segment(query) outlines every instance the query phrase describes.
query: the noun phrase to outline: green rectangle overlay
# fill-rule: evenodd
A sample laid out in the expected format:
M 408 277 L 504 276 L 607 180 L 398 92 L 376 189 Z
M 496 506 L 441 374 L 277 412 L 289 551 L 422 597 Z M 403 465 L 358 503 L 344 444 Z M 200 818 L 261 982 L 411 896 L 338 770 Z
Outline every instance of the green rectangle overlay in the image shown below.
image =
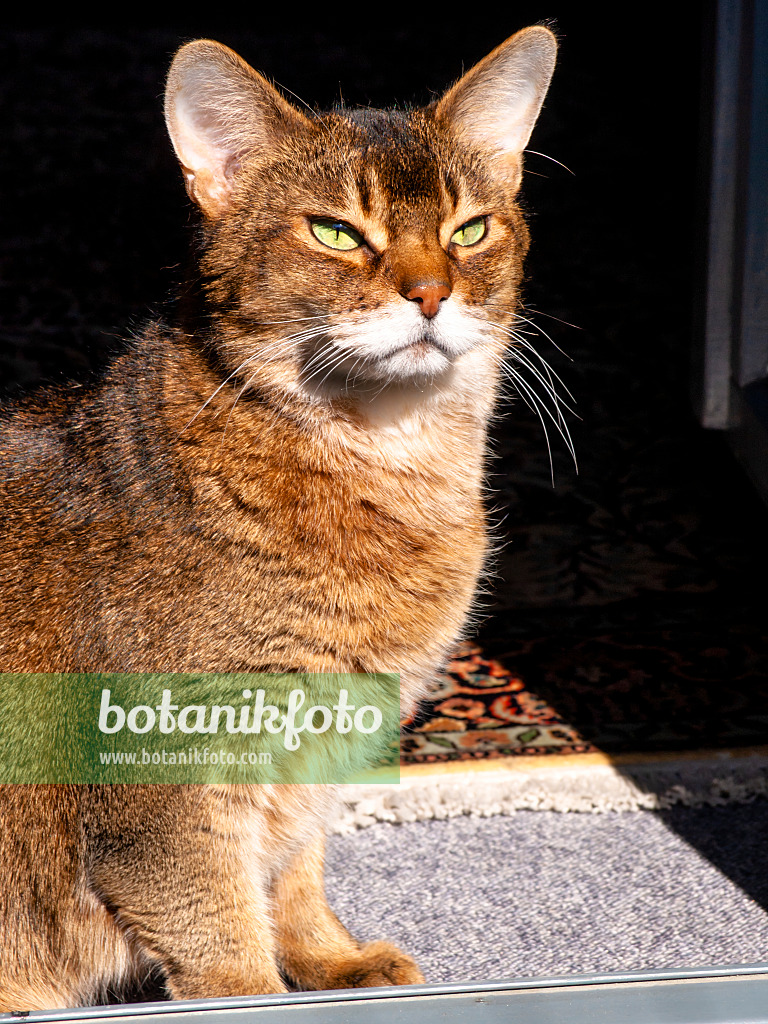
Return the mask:
M 108 673 L 0 673 L 0 783 L 49 784 L 340 784 L 356 782 L 398 783 L 399 779 L 400 680 L 398 674 Z

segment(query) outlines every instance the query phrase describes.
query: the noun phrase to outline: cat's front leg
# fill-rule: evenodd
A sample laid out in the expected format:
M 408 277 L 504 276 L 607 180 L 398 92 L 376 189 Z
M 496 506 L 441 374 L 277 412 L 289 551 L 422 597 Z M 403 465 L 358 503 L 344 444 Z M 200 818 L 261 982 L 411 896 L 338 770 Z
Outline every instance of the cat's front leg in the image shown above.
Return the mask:
M 185 871 L 173 892 L 150 891 L 121 872 L 98 887 L 120 926 L 145 955 L 162 969 L 168 994 L 172 999 L 194 999 L 285 992 L 286 988 L 277 966 L 267 898 L 260 899 L 253 886 L 240 886 L 237 893 L 230 879 L 212 877 L 198 878 Z
M 278 957 L 283 973 L 301 989 L 329 989 L 414 984 L 424 982 L 424 977 L 413 959 L 394 945 L 384 941 L 358 943 L 338 920 L 325 899 L 323 880 L 324 838 L 321 833 L 316 840 L 302 850 L 276 882 L 274 892 L 274 916 Z
M 99 801 L 86 820 L 88 879 L 90 889 L 105 906 L 134 949 L 163 970 L 168 994 L 176 1000 L 274 993 L 287 991 L 278 968 L 265 857 L 250 841 L 249 820 L 209 788 L 168 786 L 98 786 Z

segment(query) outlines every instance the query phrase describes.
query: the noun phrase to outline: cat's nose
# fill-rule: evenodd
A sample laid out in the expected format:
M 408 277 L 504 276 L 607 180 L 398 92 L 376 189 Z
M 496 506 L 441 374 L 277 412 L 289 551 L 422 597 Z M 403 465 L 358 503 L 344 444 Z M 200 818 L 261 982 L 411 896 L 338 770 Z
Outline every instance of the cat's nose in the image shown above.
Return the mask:
M 441 301 L 448 298 L 451 294 L 451 288 L 445 283 L 436 283 L 418 284 L 412 287 L 404 296 L 409 300 L 420 304 L 421 312 L 428 318 L 434 317 L 438 312 Z

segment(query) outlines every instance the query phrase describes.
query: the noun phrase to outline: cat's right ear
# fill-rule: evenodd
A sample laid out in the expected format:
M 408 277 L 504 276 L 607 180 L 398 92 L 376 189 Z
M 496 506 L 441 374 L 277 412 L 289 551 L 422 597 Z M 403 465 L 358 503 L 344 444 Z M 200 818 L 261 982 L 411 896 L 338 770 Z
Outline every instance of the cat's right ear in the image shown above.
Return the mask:
M 188 193 L 207 217 L 215 219 L 227 210 L 235 177 L 244 160 L 251 154 L 269 150 L 278 136 L 294 133 L 309 124 L 307 119 L 284 99 L 269 83 L 227 46 L 203 38 L 184 45 L 175 56 L 169 72 L 165 95 L 165 118 L 173 146 L 183 170 Z
M 436 105 L 435 115 L 471 145 L 486 151 L 497 171 L 516 188 L 520 181 L 523 154 L 540 111 L 555 67 L 557 44 L 554 34 L 544 26 L 532 26 L 521 30 L 504 42 L 463 76 Z

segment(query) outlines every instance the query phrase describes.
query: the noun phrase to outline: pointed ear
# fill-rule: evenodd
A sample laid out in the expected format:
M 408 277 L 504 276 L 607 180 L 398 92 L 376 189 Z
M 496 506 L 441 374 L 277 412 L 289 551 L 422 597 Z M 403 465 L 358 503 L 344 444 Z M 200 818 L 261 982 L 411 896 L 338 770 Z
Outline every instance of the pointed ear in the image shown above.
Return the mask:
M 485 151 L 493 157 L 499 173 L 518 184 L 522 166 L 521 155 L 527 144 L 544 100 L 555 65 L 557 45 L 553 32 L 542 26 L 533 26 L 521 30 L 503 43 L 462 77 L 437 104 L 435 115 L 471 145 Z
M 170 68 L 165 95 L 165 118 L 170 137 L 184 173 L 188 193 L 208 217 L 216 218 L 227 209 L 234 179 L 245 157 L 274 145 L 277 137 L 294 132 L 308 125 L 307 119 L 292 106 L 263 78 L 229 48 L 211 40 L 196 40 L 185 45 L 177 53 Z

